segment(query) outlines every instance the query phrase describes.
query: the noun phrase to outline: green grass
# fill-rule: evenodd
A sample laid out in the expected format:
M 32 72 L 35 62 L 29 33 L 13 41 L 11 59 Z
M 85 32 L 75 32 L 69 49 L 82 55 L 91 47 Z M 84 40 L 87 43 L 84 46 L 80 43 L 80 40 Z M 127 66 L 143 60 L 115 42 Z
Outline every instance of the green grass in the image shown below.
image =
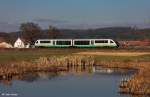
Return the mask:
M 12 49 L 10 50 L 0 50 L 0 63 L 4 62 L 19 61 L 32 61 L 40 57 L 44 57 L 57 56 L 64 56 L 69 55 L 82 51 L 93 51 L 93 49 L 87 50 L 89 49 L 76 49 L 78 50 L 70 49 L 28 49 L 30 50 L 24 49 L 20 49 L 22 50 L 16 49 Z M 150 55 L 134 56 L 111 56 L 99 55 L 95 55 L 96 60 L 101 61 L 120 61 L 124 62 L 133 61 L 139 60 L 137 61 L 149 61 L 150 59 Z M 101 50 L 105 52 L 109 51 L 109 49 L 107 50 Z M 118 50 L 114 51 L 117 52 L 117 51 Z
M 73 52 L 64 51 L 50 50 L 33 50 L 29 51 L 31 50 L 27 51 L 29 50 L 25 51 L 27 50 L 23 51 L 25 50 L 21 51 L 17 50 L 13 51 L 12 50 L 10 51 L 6 51 L 0 52 L 0 64 L 1 62 L 16 61 L 31 61 L 40 57 L 44 57 L 57 56 L 67 55 L 72 53 Z

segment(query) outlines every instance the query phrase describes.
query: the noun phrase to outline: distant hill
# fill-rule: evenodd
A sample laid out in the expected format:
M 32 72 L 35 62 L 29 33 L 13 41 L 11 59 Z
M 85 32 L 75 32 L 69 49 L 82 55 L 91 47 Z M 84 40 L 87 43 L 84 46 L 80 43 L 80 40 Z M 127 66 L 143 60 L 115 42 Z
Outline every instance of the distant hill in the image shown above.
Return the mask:
M 150 39 L 150 28 L 148 29 L 136 29 L 129 27 L 108 27 L 110 28 L 105 28 L 89 29 L 85 30 L 77 29 L 79 30 L 69 29 L 59 29 L 61 33 L 61 34 L 56 37 L 58 38 L 72 38 L 70 39 L 77 38 L 109 38 L 120 41 L 121 40 L 139 40 Z M 8 33 L 0 32 L 0 39 L 3 38 L 8 42 L 12 43 L 16 40 L 19 35 L 19 32 L 14 32 Z M 47 30 L 42 30 L 40 35 L 39 38 L 49 38 L 49 36 L 47 32 L 49 31 Z
M 96 29 L 80 30 L 73 30 L 65 29 L 61 29 L 62 35 L 58 37 L 61 38 L 111 38 L 117 40 L 135 40 L 150 39 L 150 29 L 135 29 L 128 27 L 114 27 L 110 28 L 102 28 Z

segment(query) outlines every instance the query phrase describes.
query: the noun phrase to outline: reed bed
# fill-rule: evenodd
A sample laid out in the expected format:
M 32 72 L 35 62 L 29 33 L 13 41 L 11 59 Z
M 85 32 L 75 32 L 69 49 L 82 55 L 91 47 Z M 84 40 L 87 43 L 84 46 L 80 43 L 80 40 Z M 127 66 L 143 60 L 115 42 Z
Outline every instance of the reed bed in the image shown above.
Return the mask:
M 31 62 L 24 61 L 20 62 L 13 63 L 7 64 L 1 64 L 0 69 L 0 78 L 7 78 L 12 76 L 10 75 L 20 74 L 28 72 L 41 71 L 56 71 L 65 70 L 65 67 L 76 66 L 93 66 L 95 62 L 94 59 L 94 57 L 90 56 L 80 56 L 75 55 L 73 56 L 63 56 L 55 57 L 57 56 L 47 57 L 40 57 L 40 58 L 35 60 Z
M 135 69 L 137 70 L 137 73 L 136 73 L 129 78 L 124 78 L 126 79 L 121 80 L 121 82 L 119 86 L 120 89 L 119 92 L 122 93 L 136 95 L 140 95 L 140 97 L 142 97 L 142 95 L 145 95 L 150 96 L 150 70 L 149 65 L 150 67 L 150 62 L 140 62 L 136 61 L 132 62 L 128 61 L 130 62 L 126 61 L 128 62 L 117 62 L 109 61 L 111 62 L 105 61 L 100 61 L 102 62 L 97 62 L 97 64 L 98 64 L 105 67 L 120 68 Z
M 41 57 L 37 60 L 35 61 L 36 65 L 37 63 L 39 67 L 44 64 L 44 66 L 49 66 L 51 63 L 51 66 L 81 66 L 86 65 L 87 66 L 91 66 L 95 63 L 94 58 L 95 57 L 89 56 L 80 56 L 75 55 L 71 56 L 64 56 L 58 57 L 52 56 L 54 57 L 47 57 L 49 58 L 45 57 Z
M 150 96 L 150 69 L 149 67 L 150 63 L 146 63 L 148 64 L 139 65 L 138 69 L 139 67 L 138 73 L 134 75 L 128 79 L 122 80 L 120 86 L 120 92 L 125 93 L 136 95 L 146 95 Z
M 118 61 L 110 60 L 110 61 L 107 59 L 101 60 L 103 56 L 101 56 L 96 59 L 97 56 L 94 57 L 93 55 L 64 55 L 62 56 L 48 56 L 42 57 L 35 59 L 32 61 L 10 62 L 12 63 L 6 64 L 0 64 L 0 79 L 11 78 L 13 74 L 14 75 L 17 75 L 22 74 L 27 72 L 44 71 L 61 71 L 66 70 L 66 67 L 81 66 L 89 66 L 98 65 L 106 67 L 118 68 L 135 69 L 138 71 L 138 72 L 131 77 L 127 79 L 122 80 L 120 84 L 120 92 L 123 93 L 138 95 L 150 95 L 150 66 L 149 57 L 146 57 L 146 59 L 139 60 L 141 59 L 139 58 L 136 60 L 127 60 Z M 144 61 L 145 60 L 147 61 Z
M 85 66 L 74 66 L 72 67 L 67 67 L 67 70 L 63 71 L 55 71 L 57 72 L 51 71 L 39 71 L 32 73 L 34 72 L 28 72 L 24 74 L 13 75 L 13 76 L 8 78 L 2 79 L 0 79 L 0 83 L 4 84 L 4 85 L 8 86 L 12 85 L 12 81 L 15 80 L 28 81 L 32 82 L 36 81 L 39 77 L 44 77 L 45 79 L 45 77 L 50 79 L 54 78 L 58 76 L 62 76 L 70 74 L 77 75 L 87 74 L 91 74 L 93 71 L 92 72 L 93 68 L 92 66 L 83 67 Z

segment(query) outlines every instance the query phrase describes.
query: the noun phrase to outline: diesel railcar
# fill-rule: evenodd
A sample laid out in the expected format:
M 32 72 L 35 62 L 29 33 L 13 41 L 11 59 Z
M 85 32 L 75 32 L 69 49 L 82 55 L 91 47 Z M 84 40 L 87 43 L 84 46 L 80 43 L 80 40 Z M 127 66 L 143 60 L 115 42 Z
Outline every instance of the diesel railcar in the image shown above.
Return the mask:
M 54 48 L 67 48 L 71 47 L 78 48 L 97 48 L 104 47 L 115 48 L 119 47 L 119 44 L 115 41 L 111 39 L 40 39 L 35 42 L 35 47 L 39 47 Z

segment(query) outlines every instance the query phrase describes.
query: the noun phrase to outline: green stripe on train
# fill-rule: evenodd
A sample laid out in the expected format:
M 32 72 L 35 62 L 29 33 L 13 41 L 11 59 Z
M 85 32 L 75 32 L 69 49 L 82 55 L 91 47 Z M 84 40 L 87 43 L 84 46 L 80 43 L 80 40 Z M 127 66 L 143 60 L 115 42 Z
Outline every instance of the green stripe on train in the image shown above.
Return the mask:
M 77 45 L 72 47 L 81 48 L 117 48 L 117 46 L 100 46 L 86 45 L 82 46 L 84 45 Z M 37 46 L 35 47 L 48 48 L 68 48 L 72 46 L 60 45 L 48 45 L 46 46 Z
M 117 48 L 117 46 L 96 46 L 88 45 L 86 46 L 80 45 L 76 46 L 73 47 L 81 48 Z

